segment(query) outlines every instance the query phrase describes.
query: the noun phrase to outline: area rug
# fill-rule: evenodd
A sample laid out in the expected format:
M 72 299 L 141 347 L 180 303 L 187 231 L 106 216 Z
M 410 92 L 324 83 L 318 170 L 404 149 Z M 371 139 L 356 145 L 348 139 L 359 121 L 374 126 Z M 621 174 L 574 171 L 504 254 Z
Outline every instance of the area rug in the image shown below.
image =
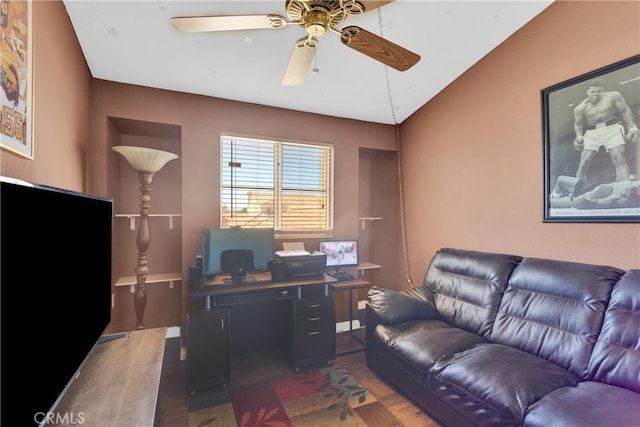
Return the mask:
M 286 376 L 259 383 L 234 388 L 209 396 L 203 396 L 189 404 L 188 427 L 223 426 L 237 427 L 260 426 L 278 427 L 295 426 L 380 426 L 399 427 L 403 424 L 370 393 L 344 368 L 337 365 Z

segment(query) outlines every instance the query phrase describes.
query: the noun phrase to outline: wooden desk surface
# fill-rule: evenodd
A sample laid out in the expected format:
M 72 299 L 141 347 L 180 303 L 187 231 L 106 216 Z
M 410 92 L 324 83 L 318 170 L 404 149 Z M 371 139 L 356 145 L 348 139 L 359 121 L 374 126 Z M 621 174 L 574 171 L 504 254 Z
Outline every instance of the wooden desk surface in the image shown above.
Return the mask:
M 277 282 L 271 281 L 271 276 L 269 272 L 261 273 L 249 274 L 249 276 L 255 276 L 256 281 L 252 282 L 233 284 L 224 283 L 224 278 L 228 278 L 228 276 L 217 277 L 213 281 L 204 283 L 199 291 L 187 293 L 190 296 L 201 297 L 257 291 L 264 290 L 271 290 L 281 288 L 286 288 L 309 285 L 326 283 L 332 286 L 337 283 L 336 279 L 326 274 L 322 276 L 305 279 L 278 281 Z
M 341 281 L 329 284 L 333 289 L 337 291 L 344 290 L 357 289 L 370 287 L 371 283 L 362 279 L 356 279 L 348 281 Z
M 152 427 L 154 423 L 166 336 L 166 328 L 154 328 L 128 332 L 126 337 L 96 345 L 86 360 L 79 376 L 73 382 L 54 410 L 58 415 L 73 414 L 77 419 L 81 412 L 85 426 L 121 426 Z

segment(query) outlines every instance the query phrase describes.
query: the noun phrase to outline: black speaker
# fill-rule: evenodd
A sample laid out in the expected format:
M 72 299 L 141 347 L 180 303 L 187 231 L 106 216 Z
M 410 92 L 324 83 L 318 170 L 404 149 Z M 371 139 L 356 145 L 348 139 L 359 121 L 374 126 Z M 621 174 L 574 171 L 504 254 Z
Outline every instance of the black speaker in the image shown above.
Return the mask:
M 196 266 L 189 266 L 189 276 L 188 280 L 189 286 L 189 290 L 192 292 L 197 292 L 201 290 L 202 276 L 202 271 Z
M 271 280 L 274 281 L 283 281 L 284 279 L 283 263 L 280 261 L 269 261 L 268 263 L 268 267 L 271 274 Z

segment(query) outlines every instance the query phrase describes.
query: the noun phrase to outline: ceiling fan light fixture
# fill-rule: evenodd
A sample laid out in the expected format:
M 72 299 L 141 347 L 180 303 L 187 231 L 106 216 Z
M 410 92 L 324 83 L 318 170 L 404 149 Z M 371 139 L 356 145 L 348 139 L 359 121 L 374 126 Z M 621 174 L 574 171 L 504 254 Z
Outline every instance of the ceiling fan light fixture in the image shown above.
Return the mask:
M 310 35 L 314 36 L 318 36 L 322 35 L 326 32 L 329 27 L 330 23 L 330 18 L 325 12 L 317 10 L 311 10 L 304 14 L 304 25 L 306 30 Z
M 312 35 L 319 35 L 308 30 L 309 25 L 315 25 L 320 21 L 319 25 L 324 26 L 324 31 L 322 34 L 331 28 L 336 27 L 344 21 L 346 14 L 342 8 L 339 0 L 286 0 L 285 8 L 287 15 L 291 20 L 291 22 L 296 24 L 304 28 Z

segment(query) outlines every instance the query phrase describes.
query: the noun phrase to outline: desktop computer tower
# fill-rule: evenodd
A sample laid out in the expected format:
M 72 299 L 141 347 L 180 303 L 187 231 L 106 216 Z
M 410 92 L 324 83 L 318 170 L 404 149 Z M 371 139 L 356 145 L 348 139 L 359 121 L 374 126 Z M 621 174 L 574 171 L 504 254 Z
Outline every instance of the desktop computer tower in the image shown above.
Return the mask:
M 199 390 L 217 386 L 224 388 L 228 386 L 230 378 L 229 347 L 229 310 L 225 308 L 218 308 L 210 310 L 188 313 L 186 327 L 187 346 L 186 375 L 187 391 L 190 396 L 196 395 Z

